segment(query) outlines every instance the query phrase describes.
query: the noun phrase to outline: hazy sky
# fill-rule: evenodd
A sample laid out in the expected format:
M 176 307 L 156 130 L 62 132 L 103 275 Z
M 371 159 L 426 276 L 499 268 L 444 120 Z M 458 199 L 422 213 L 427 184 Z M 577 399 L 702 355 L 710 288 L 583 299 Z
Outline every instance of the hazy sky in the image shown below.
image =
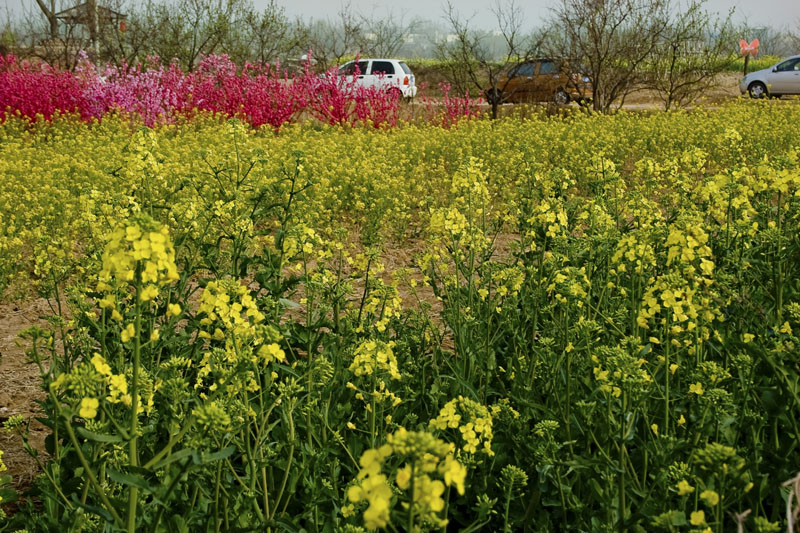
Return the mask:
M 731 8 L 735 8 L 735 22 L 747 22 L 752 26 L 766 25 L 778 28 L 790 27 L 795 28 L 800 27 L 800 0 L 707 0 L 706 6 L 709 11 L 726 14 Z M 405 12 L 406 18 L 419 17 L 441 23 L 445 0 L 350 0 L 350 5 L 361 12 L 379 17 L 389 12 L 399 15 Z M 341 7 L 344 0 L 278 0 L 278 4 L 284 7 L 290 17 L 300 16 L 305 19 L 334 17 Z M 494 17 L 491 13 L 490 6 L 494 5 L 494 0 L 452 0 L 460 14 L 466 17 L 475 16 L 474 21 L 476 25 L 488 29 L 494 26 Z M 532 27 L 540 26 L 542 20 L 549 15 L 551 7 L 556 6 L 559 0 L 516 0 L 525 13 L 526 26 Z M 24 7 L 36 9 L 35 0 L 0 0 L 0 7 L 13 13 L 21 13 Z M 268 4 L 269 0 L 252 0 L 257 7 L 262 8 Z M 79 3 L 83 0 L 59 0 L 58 4 L 65 3 Z M 126 0 L 130 4 L 135 4 L 142 0 Z
M 706 6 L 709 11 L 725 14 L 732 8 L 736 8 L 734 18 L 737 22 L 747 22 L 752 26 L 768 25 L 781 28 L 787 26 L 800 27 L 800 0 L 708 0 Z M 364 13 L 380 16 L 390 11 L 396 14 L 405 13 L 407 17 L 419 17 L 441 22 L 445 0 L 405 0 L 399 1 L 359 0 L 350 0 L 350 5 Z M 323 18 L 335 16 L 343 3 L 338 0 L 321 1 L 317 0 L 278 0 L 279 4 L 285 7 L 287 14 L 293 17 L 298 16 L 305 18 Z M 476 14 L 475 23 L 483 26 L 493 26 L 494 18 L 489 8 L 495 3 L 491 0 L 452 0 L 460 14 L 466 17 Z M 523 7 L 528 27 L 539 26 L 541 20 L 549 15 L 550 8 L 558 4 L 555 0 L 518 0 L 518 4 Z M 253 0 L 257 6 L 265 6 L 269 0 Z

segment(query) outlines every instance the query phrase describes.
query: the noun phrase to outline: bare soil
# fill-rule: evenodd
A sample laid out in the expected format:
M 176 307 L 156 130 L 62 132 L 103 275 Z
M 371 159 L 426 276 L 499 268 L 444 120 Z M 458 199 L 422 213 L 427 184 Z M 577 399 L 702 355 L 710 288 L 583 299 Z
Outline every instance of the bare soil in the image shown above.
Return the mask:
M 714 86 L 713 86 L 693 104 L 695 107 L 700 106 L 715 106 L 735 99 L 739 97 L 740 93 L 738 85 L 741 75 L 737 73 L 725 73 L 717 75 Z M 663 109 L 663 102 L 655 91 L 647 90 L 642 90 L 631 94 L 625 101 L 624 109 Z
M 46 327 L 47 323 L 42 317 L 53 314 L 46 300 L 38 298 L 12 303 L 0 304 L 0 423 L 15 415 L 22 415 L 26 422 L 30 422 L 30 445 L 44 454 L 44 441 L 47 434 L 46 427 L 34 419 L 40 414 L 37 403 L 43 396 L 38 368 L 27 360 L 25 341 L 19 338 L 20 332 L 32 326 Z M 6 473 L 13 477 L 13 488 L 21 491 L 30 487 L 39 471 L 36 461 L 25 451 L 20 436 L 0 429 L 0 450 L 4 451 L 2 459 L 9 469 Z M 47 460 L 43 454 L 42 459 Z

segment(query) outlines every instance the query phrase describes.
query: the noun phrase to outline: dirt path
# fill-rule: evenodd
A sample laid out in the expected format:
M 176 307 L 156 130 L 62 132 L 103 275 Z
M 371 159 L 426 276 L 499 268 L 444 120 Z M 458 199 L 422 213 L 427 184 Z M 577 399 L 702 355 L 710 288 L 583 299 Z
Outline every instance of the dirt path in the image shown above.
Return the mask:
M 44 451 L 44 440 L 47 434 L 45 426 L 33 419 L 39 414 L 37 400 L 43 396 L 40 386 L 39 370 L 36 366 L 27 362 L 24 341 L 19 338 L 19 333 L 25 329 L 34 325 L 45 327 L 47 323 L 42 317 L 52 313 L 45 299 L 33 299 L 29 300 L 0 305 L 0 423 L 15 415 L 22 415 L 26 421 L 30 421 L 30 444 L 40 451 Z M 0 430 L 0 449 L 4 450 L 3 459 L 8 468 L 7 474 L 13 477 L 13 487 L 20 491 L 30 487 L 39 471 L 35 461 L 23 448 L 20 437 L 10 434 L 4 430 Z

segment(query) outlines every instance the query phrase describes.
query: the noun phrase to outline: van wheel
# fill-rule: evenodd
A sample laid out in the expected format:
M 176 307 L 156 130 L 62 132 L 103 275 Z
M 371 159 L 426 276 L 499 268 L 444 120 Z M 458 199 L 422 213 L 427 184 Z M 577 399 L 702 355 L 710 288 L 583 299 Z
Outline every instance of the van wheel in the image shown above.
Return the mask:
M 768 95 L 767 89 L 765 85 L 761 82 L 756 81 L 750 84 L 748 88 L 748 92 L 751 98 L 757 99 L 762 98 Z
M 391 88 L 387 91 L 392 99 L 398 100 L 402 98 L 402 91 L 398 88 L 394 87 L 396 88 Z
M 568 93 L 562 89 L 558 89 L 554 95 L 554 102 L 558 105 L 567 105 L 570 101 L 570 97 Z

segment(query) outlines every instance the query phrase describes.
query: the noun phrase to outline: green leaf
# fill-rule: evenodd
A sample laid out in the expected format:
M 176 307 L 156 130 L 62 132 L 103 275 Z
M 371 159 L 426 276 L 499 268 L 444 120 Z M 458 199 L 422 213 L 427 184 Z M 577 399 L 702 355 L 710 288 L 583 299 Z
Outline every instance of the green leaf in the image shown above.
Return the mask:
M 218 451 L 208 454 L 204 452 L 196 452 L 191 455 L 194 463 L 199 465 L 224 459 L 232 455 L 235 450 L 235 446 L 229 446 Z
M 679 527 L 687 525 L 686 515 L 681 511 L 676 510 L 671 512 L 671 524 L 674 526 Z
M 170 531 L 176 531 L 179 533 L 189 533 L 189 529 L 184 520 L 181 516 L 176 514 L 171 517 L 169 523 L 170 527 Z
M 134 474 L 124 473 L 109 469 L 107 473 L 110 478 L 117 483 L 135 487 L 147 492 L 152 492 L 152 488 L 148 482 L 143 478 Z
M 295 309 L 300 307 L 301 306 L 297 303 L 291 300 L 283 298 L 280 298 L 279 301 L 283 306 L 291 309 Z
M 98 442 L 111 443 L 117 443 L 122 441 L 121 437 L 117 435 L 110 435 L 97 433 L 89 431 L 82 427 L 77 427 L 76 429 L 79 434 L 86 439 Z
M 18 500 L 18 493 L 14 490 L 9 488 L 0 488 L 0 501 L 4 504 L 13 502 Z
M 104 508 L 81 503 L 76 493 L 71 494 L 71 498 L 74 504 L 83 509 L 87 510 L 104 518 L 108 522 L 113 522 L 114 520 L 111 514 Z
M 191 456 L 196 452 L 195 450 L 186 448 L 173 453 L 162 459 L 154 465 L 152 467 L 153 470 L 157 470 L 174 462 Z

